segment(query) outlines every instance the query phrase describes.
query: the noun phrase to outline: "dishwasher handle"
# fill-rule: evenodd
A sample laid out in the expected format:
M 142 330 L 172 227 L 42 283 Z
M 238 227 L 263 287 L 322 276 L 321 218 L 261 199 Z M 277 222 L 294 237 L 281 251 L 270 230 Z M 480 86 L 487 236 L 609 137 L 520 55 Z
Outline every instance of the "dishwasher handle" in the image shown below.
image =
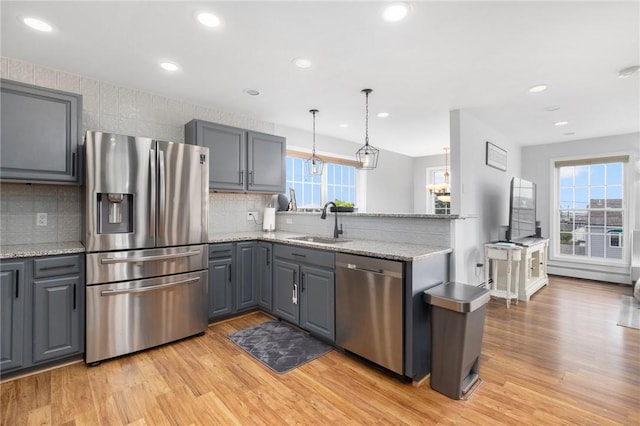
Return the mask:
M 384 270 L 382 269 L 372 269 L 360 267 L 355 264 L 353 264 L 349 263 L 348 265 L 347 263 L 347 268 L 365 272 L 373 273 L 377 274 L 384 275 Z

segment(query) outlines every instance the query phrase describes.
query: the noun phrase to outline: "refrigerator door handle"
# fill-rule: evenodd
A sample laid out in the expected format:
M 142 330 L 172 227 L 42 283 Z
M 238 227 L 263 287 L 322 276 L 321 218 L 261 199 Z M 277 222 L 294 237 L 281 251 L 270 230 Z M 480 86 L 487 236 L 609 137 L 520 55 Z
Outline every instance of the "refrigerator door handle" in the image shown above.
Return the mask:
M 146 292 L 151 291 L 155 291 L 161 289 L 166 289 L 166 288 L 197 281 L 201 279 L 200 277 L 193 278 L 162 284 L 150 286 L 134 288 L 113 290 L 104 290 L 100 292 L 101 296 L 107 296 L 123 294 L 136 293 Z
M 148 232 L 154 242 L 155 242 L 156 214 L 156 205 L 157 207 L 156 194 L 157 179 L 156 172 L 156 152 L 155 148 L 150 150 L 149 159 L 150 182 L 149 189 L 150 200 L 149 211 L 149 228 Z
M 199 251 L 191 251 L 183 253 L 157 255 L 136 257 L 124 258 L 104 258 L 100 260 L 101 264 L 128 263 L 135 263 L 140 262 L 161 260 L 174 259 L 199 255 L 202 253 L 198 250 Z
M 158 222 L 158 236 L 160 237 L 164 234 L 165 218 L 165 212 L 166 204 L 165 206 L 166 194 L 166 181 L 165 158 L 164 152 L 162 149 L 158 149 L 159 159 L 159 202 L 158 213 L 159 217 Z

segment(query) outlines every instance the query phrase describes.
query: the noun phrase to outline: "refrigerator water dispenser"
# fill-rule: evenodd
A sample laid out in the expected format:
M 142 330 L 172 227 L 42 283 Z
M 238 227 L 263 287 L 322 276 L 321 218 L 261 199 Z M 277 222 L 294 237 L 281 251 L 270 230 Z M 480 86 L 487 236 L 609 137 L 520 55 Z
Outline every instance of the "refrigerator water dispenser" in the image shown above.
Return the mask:
M 127 233 L 133 232 L 133 194 L 119 193 L 97 193 L 97 200 L 98 205 L 97 214 L 98 234 Z

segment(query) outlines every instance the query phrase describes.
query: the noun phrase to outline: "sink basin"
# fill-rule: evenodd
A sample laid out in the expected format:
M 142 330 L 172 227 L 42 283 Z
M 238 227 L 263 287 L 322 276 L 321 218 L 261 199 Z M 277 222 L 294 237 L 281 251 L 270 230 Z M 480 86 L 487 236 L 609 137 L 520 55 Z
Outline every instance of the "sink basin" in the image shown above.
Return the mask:
M 351 240 L 349 240 L 338 238 L 325 237 L 315 236 L 301 236 L 299 237 L 295 237 L 287 238 L 288 240 L 304 242 L 330 245 L 348 242 Z

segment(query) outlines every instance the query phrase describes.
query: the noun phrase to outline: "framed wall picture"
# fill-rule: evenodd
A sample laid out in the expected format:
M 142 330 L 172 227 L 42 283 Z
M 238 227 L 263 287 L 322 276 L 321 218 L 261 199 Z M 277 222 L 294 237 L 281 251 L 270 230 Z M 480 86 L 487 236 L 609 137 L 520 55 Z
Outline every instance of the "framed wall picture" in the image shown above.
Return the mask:
M 486 144 L 486 165 L 490 166 L 503 171 L 507 171 L 507 152 L 503 149 L 487 141 Z

